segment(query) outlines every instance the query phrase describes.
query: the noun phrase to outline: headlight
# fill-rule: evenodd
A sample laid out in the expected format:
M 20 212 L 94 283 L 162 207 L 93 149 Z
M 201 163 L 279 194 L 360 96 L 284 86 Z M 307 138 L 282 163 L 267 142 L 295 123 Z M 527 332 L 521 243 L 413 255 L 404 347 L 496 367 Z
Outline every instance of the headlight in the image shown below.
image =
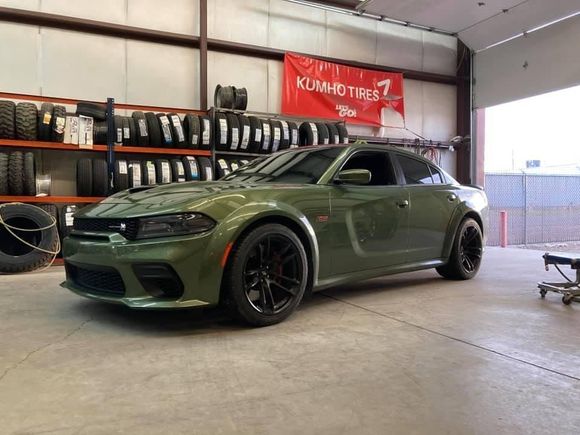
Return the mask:
M 204 215 L 197 213 L 184 213 L 182 214 L 170 215 L 142 218 L 138 219 L 138 230 L 136 239 L 141 239 L 162 237 L 202 233 L 211 230 L 217 224 L 210 218 Z

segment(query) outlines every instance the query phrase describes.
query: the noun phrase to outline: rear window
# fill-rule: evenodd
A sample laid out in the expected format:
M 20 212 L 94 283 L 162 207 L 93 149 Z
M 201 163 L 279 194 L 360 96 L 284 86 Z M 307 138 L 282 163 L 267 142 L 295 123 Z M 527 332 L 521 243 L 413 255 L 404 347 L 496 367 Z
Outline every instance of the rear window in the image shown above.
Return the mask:
M 430 170 L 428 165 L 418 160 L 400 155 L 396 155 L 404 175 L 406 184 L 433 184 L 433 181 Z
M 430 168 L 433 181 L 436 184 L 443 184 L 444 182 L 440 172 L 434 167 L 433 166 L 429 166 L 429 168 Z

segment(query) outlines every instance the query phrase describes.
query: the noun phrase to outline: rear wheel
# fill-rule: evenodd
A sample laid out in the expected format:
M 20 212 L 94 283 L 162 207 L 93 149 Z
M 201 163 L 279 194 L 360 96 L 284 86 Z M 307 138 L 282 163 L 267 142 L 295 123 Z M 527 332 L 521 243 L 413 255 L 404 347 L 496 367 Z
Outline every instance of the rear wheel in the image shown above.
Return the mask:
M 308 273 L 308 265 L 305 250 L 299 238 L 287 227 L 277 224 L 268 224 L 256 228 L 243 237 L 236 245 L 228 263 L 224 280 L 227 305 L 233 313 L 249 324 L 256 326 L 266 326 L 281 322 L 293 312 L 302 299 L 307 285 Z
M 471 279 L 477 274 L 481 264 L 483 249 L 483 239 L 481 229 L 478 223 L 474 219 L 468 218 L 461 223 L 455 236 L 449 261 L 446 265 L 441 266 L 436 269 L 439 274 L 445 278 L 449 279 L 462 280 Z

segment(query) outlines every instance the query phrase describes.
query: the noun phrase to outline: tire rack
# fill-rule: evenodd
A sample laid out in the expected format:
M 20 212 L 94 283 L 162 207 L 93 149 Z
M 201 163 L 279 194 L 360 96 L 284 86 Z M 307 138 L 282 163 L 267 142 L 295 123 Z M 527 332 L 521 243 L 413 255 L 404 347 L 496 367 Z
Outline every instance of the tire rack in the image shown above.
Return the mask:
M 233 113 L 238 115 L 255 116 L 266 119 L 273 119 L 286 121 L 305 122 L 311 122 L 332 123 L 334 124 L 341 123 L 346 126 L 346 119 L 339 120 L 335 119 L 322 118 L 304 117 L 256 111 L 246 110 L 239 110 L 210 107 L 209 114 L 213 127 L 213 138 L 217 137 L 217 124 L 215 120 L 215 113 Z M 221 155 L 225 156 L 252 157 L 260 157 L 266 155 L 265 153 L 252 153 L 241 151 L 221 151 L 215 149 L 215 139 L 212 142 L 212 147 L 213 159 L 217 156 Z M 215 163 L 212 159 L 212 163 L 215 167 Z
M 457 148 L 462 146 L 462 142 L 436 141 L 425 139 L 408 139 L 354 135 L 353 135 L 349 135 L 349 143 L 354 143 L 358 141 L 365 141 L 371 143 L 388 145 L 406 148 L 433 148 L 453 151 Z M 288 115 L 246 110 L 239 110 L 210 107 L 209 114 L 213 127 L 213 138 L 217 137 L 216 132 L 217 128 L 215 118 L 215 113 L 233 113 L 248 116 L 255 116 L 267 119 L 273 119 L 298 122 L 312 122 L 331 123 L 335 124 L 340 123 L 346 126 L 347 124 L 346 118 L 338 119 L 304 117 L 292 115 Z M 258 157 L 266 155 L 262 153 L 250 153 L 242 151 L 221 151 L 215 149 L 215 141 L 212 141 L 212 151 L 214 155 Z
M 109 188 L 112 189 L 112 179 L 115 160 L 115 153 L 167 155 L 179 155 L 204 156 L 213 158 L 213 144 L 210 144 L 210 150 L 179 148 L 164 148 L 120 146 L 114 144 L 114 123 L 113 118 L 115 109 L 136 110 L 159 112 L 193 113 L 199 115 L 207 115 L 208 111 L 181 108 L 139 105 L 131 104 L 116 104 L 112 98 L 108 98 L 106 103 L 107 107 L 107 120 L 108 128 L 107 145 L 95 145 L 91 148 L 81 148 L 77 145 L 66 144 L 58 142 L 30 141 L 11 139 L 0 139 L 0 149 L 12 148 L 19 149 L 34 149 L 83 152 L 105 152 L 109 173 Z M 57 204 L 62 203 L 83 203 L 88 204 L 101 201 L 105 197 L 54 196 L 8 196 L 0 196 L 0 203 L 10 202 L 41 203 Z M 57 103 L 67 105 L 76 105 L 80 100 L 13 93 L 0 93 L 0 99 Z

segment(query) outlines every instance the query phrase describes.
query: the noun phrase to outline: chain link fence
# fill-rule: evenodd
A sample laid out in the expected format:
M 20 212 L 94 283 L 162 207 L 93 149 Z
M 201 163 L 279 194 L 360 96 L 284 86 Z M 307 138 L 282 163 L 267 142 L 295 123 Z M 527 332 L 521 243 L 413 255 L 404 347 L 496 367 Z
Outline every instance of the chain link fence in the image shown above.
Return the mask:
M 485 188 L 489 201 L 489 220 L 488 245 L 495 246 L 500 244 L 500 211 L 506 211 L 508 215 L 508 244 L 513 245 L 520 245 L 538 243 L 574 241 L 580 241 L 580 176 L 574 175 L 543 175 L 492 173 L 485 173 Z

